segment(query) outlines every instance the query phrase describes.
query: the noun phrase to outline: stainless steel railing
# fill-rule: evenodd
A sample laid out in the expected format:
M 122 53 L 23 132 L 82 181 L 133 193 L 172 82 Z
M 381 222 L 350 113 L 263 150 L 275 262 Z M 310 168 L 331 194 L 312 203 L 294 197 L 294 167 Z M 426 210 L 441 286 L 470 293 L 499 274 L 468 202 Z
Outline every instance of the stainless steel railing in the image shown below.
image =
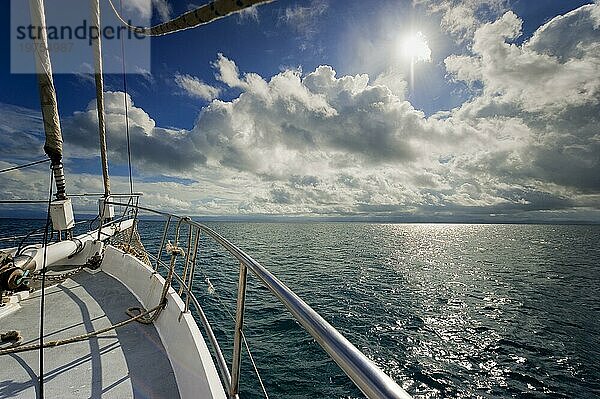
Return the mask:
M 406 392 L 322 317 L 289 288 L 257 261 L 209 227 L 190 219 L 129 203 L 109 202 L 116 206 L 134 207 L 136 216 L 141 211 L 164 216 L 167 220 L 157 256 L 150 255 L 155 262 L 155 269 L 168 266 L 160 259 L 168 237 L 169 226 L 173 220 L 177 221 L 177 236 L 182 225 L 187 226 L 189 232 L 183 276 L 174 275 L 180 286 L 180 295 L 185 293 L 185 311 L 189 310 L 190 300 L 195 308 L 213 349 L 221 376 L 231 398 L 238 398 L 239 388 L 246 290 L 248 270 L 285 306 L 290 313 L 319 344 L 363 393 L 369 398 L 411 398 Z M 199 237 L 201 233 L 211 238 L 239 261 L 239 274 L 232 363 L 231 371 L 228 369 L 220 348 L 207 318 L 192 291 L 192 285 Z

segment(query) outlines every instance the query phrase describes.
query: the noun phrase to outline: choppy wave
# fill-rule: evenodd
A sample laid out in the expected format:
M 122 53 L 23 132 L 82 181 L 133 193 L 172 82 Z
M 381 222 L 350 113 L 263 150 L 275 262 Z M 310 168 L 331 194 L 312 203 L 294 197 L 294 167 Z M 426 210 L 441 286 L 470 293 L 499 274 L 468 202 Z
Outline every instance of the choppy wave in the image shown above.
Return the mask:
M 516 397 L 591 398 L 600 396 L 600 226 L 383 224 L 335 223 L 213 223 L 213 227 L 266 266 L 336 327 L 416 398 L 495 398 Z M 267 291 L 251 278 L 248 293 L 245 331 L 267 389 L 272 398 L 358 398 L 363 396 L 314 341 Z M 195 289 L 229 360 L 234 324 L 224 307 L 234 313 L 238 265 L 208 241 L 202 240 L 201 271 L 195 283 Z M 263 397 L 248 360 L 244 357 L 241 389 L 244 398 Z M 155 250 L 162 231 L 162 224 L 143 221 L 140 229 L 148 249 Z M 215 292 L 209 290 L 204 275 L 209 276 Z M 3 220 L 0 227 L 15 226 L 11 221 Z
M 258 223 L 222 223 L 213 226 L 268 267 L 417 398 L 592 397 L 600 392 L 600 336 L 598 299 L 600 292 L 600 227 L 594 226 L 490 225 L 416 225 L 328 223 L 286 224 Z M 247 333 L 262 375 L 272 396 L 284 398 L 332 398 L 363 397 L 318 346 L 267 292 L 254 283 L 249 290 Z M 203 255 L 203 270 L 219 281 L 215 285 L 233 312 L 237 265 L 207 243 Z M 242 387 L 246 397 L 262 397 L 251 370 L 247 366 Z M 229 355 L 233 322 L 224 316 L 217 322 Z M 212 314 L 222 314 L 221 305 L 199 285 L 198 292 Z

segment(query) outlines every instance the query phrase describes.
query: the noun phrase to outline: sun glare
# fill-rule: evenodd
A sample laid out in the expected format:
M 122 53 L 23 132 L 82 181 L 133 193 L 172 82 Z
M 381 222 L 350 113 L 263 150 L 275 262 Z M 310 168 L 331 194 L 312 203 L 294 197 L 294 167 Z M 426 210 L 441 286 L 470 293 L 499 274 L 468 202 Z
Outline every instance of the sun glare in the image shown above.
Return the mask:
M 410 34 L 403 39 L 401 46 L 402 53 L 404 57 L 405 57 L 413 62 L 417 62 L 421 61 L 426 62 L 431 62 L 431 50 L 428 45 L 426 38 L 421 32 L 415 32 L 417 33 Z

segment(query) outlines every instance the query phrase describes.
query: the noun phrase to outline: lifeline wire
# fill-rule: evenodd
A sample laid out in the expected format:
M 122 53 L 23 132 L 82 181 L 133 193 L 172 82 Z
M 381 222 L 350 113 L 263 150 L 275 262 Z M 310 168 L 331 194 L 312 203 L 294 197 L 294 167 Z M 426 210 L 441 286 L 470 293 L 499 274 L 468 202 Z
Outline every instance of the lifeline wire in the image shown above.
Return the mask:
M 244 344 L 255 373 L 261 388 L 263 395 L 266 399 L 269 399 L 269 397 L 262 379 L 250 349 L 245 335 L 243 331 L 241 333 Z M 209 285 L 209 290 L 211 286 L 213 288 L 212 293 L 225 312 L 229 315 L 231 319 L 235 322 L 235 318 L 234 316 L 220 297 L 218 293 L 214 288 L 208 277 L 201 268 L 200 270 Z

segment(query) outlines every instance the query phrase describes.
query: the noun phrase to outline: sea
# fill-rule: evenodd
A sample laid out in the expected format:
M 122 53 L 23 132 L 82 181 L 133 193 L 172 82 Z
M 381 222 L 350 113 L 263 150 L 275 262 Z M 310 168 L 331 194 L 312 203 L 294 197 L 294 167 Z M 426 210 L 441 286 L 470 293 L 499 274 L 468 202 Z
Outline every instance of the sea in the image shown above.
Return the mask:
M 256 259 L 309 304 L 415 398 L 600 398 L 600 225 L 463 224 L 385 224 L 326 222 L 260 223 L 237 222 L 210 222 L 205 223 Z M 365 397 L 274 297 L 249 273 L 244 330 L 256 368 L 270 398 L 360 398 Z M 215 331 L 229 365 L 231 360 L 239 263 L 207 237 L 202 237 L 193 289 Z M 245 352 L 242 357 L 241 398 L 264 398 L 251 358 Z M 151 254 L 157 252 L 165 223 L 141 220 L 139 229 L 144 245 Z M 30 229 L 41 221 L 0 219 L 0 236 L 12 229 Z

